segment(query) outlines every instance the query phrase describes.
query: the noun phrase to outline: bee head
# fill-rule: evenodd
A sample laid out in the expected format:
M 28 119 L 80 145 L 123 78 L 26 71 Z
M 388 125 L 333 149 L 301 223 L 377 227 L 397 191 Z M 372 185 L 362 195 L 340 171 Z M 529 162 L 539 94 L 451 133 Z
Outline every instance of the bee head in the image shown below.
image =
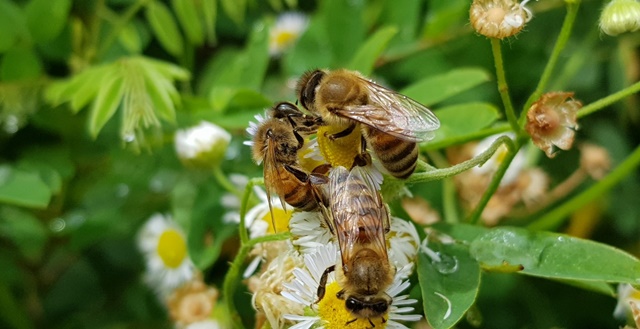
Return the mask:
M 346 308 L 352 313 L 358 316 L 365 318 L 369 318 L 376 317 L 384 315 L 387 311 L 391 302 L 390 297 L 386 296 L 382 297 L 372 297 L 368 296 L 363 298 L 359 298 L 355 296 L 350 296 L 346 299 L 345 304 Z
M 298 98 L 302 106 L 308 110 L 313 112 L 314 104 L 316 96 L 316 88 L 320 83 L 322 79 L 326 74 L 323 70 L 315 70 L 313 71 L 308 71 L 302 76 L 298 82 L 297 91 Z

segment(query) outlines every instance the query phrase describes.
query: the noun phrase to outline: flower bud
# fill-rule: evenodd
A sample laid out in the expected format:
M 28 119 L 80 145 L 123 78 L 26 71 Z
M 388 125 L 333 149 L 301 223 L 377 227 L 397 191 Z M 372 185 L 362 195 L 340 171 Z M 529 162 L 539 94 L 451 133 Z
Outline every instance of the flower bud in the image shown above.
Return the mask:
M 640 3 L 635 0 L 613 0 L 606 5 L 601 14 L 599 25 L 601 30 L 608 35 L 614 36 L 626 32 L 634 32 L 640 29 Z
M 219 165 L 225 153 L 231 138 L 230 134 L 219 126 L 206 121 L 202 121 L 196 126 L 183 130 L 177 131 L 175 135 L 175 147 L 179 158 L 186 165 L 201 168 L 213 168 Z
M 607 150 L 604 148 L 593 144 L 585 143 L 580 148 L 581 152 L 580 163 L 581 168 L 590 176 L 595 180 L 599 180 L 603 178 L 611 168 L 611 159 Z
M 529 0 L 525 0 L 520 4 L 514 0 L 474 0 L 470 9 L 470 21 L 472 26 L 478 33 L 487 37 L 500 39 L 514 35 L 521 31 L 525 24 L 531 19 L 532 15 L 529 9 L 524 6 Z
M 577 112 L 583 105 L 578 101 L 566 99 L 573 97 L 574 93 L 570 92 L 552 92 L 543 95 L 539 100 L 533 103 L 527 114 L 527 122 L 525 127 L 535 145 L 546 153 L 549 158 L 553 158 L 555 155 L 556 147 L 563 150 L 568 150 L 572 147 L 575 135 L 575 131 L 578 127 L 577 122 Z

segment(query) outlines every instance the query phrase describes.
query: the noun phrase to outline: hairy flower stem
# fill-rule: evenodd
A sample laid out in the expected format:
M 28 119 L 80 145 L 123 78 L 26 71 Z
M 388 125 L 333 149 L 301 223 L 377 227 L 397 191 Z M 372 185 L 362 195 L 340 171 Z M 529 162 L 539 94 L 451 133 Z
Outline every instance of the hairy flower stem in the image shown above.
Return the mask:
M 501 180 L 515 156 L 519 150 L 522 144 L 520 143 L 516 144 L 509 138 L 503 135 L 502 143 L 508 148 L 508 152 L 493 176 L 491 181 L 485 192 L 474 210 L 469 217 L 468 223 L 475 224 L 479 221 L 481 215 L 489 201 L 498 188 Z M 494 144 L 500 140 L 499 138 Z
M 515 148 L 512 140 L 506 136 L 500 136 L 494 141 L 488 149 L 473 158 L 448 168 L 438 169 L 434 169 L 424 172 L 416 173 L 409 177 L 406 181 L 407 184 L 421 183 L 438 180 L 457 175 L 476 166 L 481 165 L 488 161 L 495 152 L 502 144 L 506 144 L 510 150 Z
M 640 146 L 638 146 L 621 164 L 604 178 L 586 190 L 559 206 L 528 226 L 530 230 L 553 230 L 560 226 L 568 216 L 580 208 L 600 197 L 611 189 L 623 179 L 632 173 L 640 164 Z
M 243 244 L 249 243 L 249 239 L 246 227 L 245 219 L 248 209 L 249 205 L 249 201 L 252 194 L 253 187 L 257 185 L 264 185 L 264 178 L 251 178 L 245 187 L 245 190 L 241 198 L 240 215 L 239 230 L 239 234 L 242 245 Z
M 525 105 L 518 121 L 520 127 L 523 127 L 526 122 L 527 113 L 532 104 L 540 97 L 546 88 L 561 53 L 565 47 L 568 40 L 577 15 L 580 4 L 579 0 L 567 2 L 567 12 L 559 35 L 549 59 L 538 84 L 535 90 L 531 95 L 525 104 Z
M 470 133 L 464 135 L 456 136 L 449 137 L 439 141 L 435 142 L 423 143 L 420 147 L 420 151 L 426 151 L 442 149 L 451 146 L 463 144 L 468 142 L 477 140 L 493 135 L 505 132 L 510 131 L 510 125 L 506 123 L 498 123 L 494 125 L 494 126 Z
M 506 117 L 514 133 L 519 136 L 522 130 L 518 124 L 513 106 L 510 98 L 508 85 L 506 79 L 503 60 L 501 50 L 501 44 L 499 39 L 491 38 L 491 43 L 497 78 L 498 88 L 505 110 Z
M 233 327 L 242 329 L 244 327 L 241 320 L 234 303 L 234 296 L 240 277 L 241 268 L 249 253 L 255 245 L 260 243 L 285 240 L 291 237 L 290 231 L 277 234 L 269 235 L 260 237 L 250 240 L 245 243 L 241 243 L 240 249 L 233 262 L 232 262 L 223 282 L 223 290 L 227 306 L 230 313 L 230 317 Z M 241 216 L 241 224 L 242 224 L 244 216 Z
M 615 93 L 603 98 L 588 105 L 579 110 L 577 114 L 578 118 L 580 118 L 602 109 L 624 98 L 640 91 L 640 82 L 636 82 L 636 83 Z

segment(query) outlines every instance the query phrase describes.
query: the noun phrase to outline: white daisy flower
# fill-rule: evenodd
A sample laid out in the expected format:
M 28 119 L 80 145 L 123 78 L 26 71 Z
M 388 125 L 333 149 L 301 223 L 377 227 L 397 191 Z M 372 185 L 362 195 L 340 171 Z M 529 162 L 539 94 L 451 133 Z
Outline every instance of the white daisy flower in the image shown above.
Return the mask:
M 415 262 L 418 249 L 420 245 L 420 241 L 417 230 L 413 224 L 409 222 L 396 217 L 392 217 L 390 231 L 387 235 L 388 236 L 389 252 L 389 258 L 392 264 L 397 268 L 402 268 Z
M 515 156 L 504 175 L 500 183 L 501 187 L 509 184 L 515 182 L 521 172 L 525 167 L 526 163 L 525 148 L 522 148 Z M 475 173 L 481 175 L 490 175 L 496 172 L 506 156 L 508 151 L 507 147 L 505 145 L 501 145 L 496 151 L 490 159 L 481 166 L 475 167 L 471 170 Z M 474 149 L 473 156 L 477 156 L 488 149 L 500 135 L 494 135 L 486 138 L 479 142 Z M 513 140 L 516 137 L 512 134 L 504 134 Z
M 618 300 L 616 307 L 614 311 L 614 317 L 622 320 L 626 319 L 630 316 L 632 308 L 631 307 L 633 303 L 638 307 L 640 307 L 640 291 L 635 289 L 629 284 L 619 284 L 617 296 Z
M 138 245 L 146 260 L 146 265 L 145 281 L 148 285 L 159 293 L 163 299 L 176 288 L 193 278 L 196 272 L 195 267 L 188 254 L 186 239 L 184 234 L 177 224 L 173 222 L 169 216 L 164 216 L 160 214 L 155 214 L 148 220 L 140 230 L 138 237 Z
M 328 266 L 339 264 L 339 250 L 333 242 L 316 249 L 316 253 L 304 255 L 305 268 L 297 268 L 293 270 L 294 280 L 284 284 L 283 296 L 304 306 L 306 314 L 286 314 L 284 318 L 297 322 L 292 328 L 298 329 L 317 328 L 343 328 L 348 321 L 350 329 L 369 328 L 370 324 L 366 318 L 353 322 L 349 322 L 355 318 L 346 308 L 343 300 L 337 298 L 336 293 L 342 289 L 336 279 L 333 272 L 328 277 L 325 296 L 321 301 L 316 303 L 317 299 L 317 289 L 320 283 L 320 278 Z M 376 322 L 376 328 L 408 328 L 397 321 L 419 321 L 423 316 L 416 314 L 408 314 L 415 309 L 407 305 L 415 304 L 417 300 L 409 299 L 407 295 L 397 296 L 403 291 L 407 289 L 410 285 L 408 281 L 403 281 L 402 278 L 408 276 L 413 264 L 398 269 L 393 282 L 385 291 L 394 301 L 385 316 L 387 320 L 383 323 L 378 319 L 369 319 Z
M 302 13 L 294 12 L 288 12 L 280 15 L 270 30 L 269 43 L 269 51 L 270 55 L 276 57 L 280 55 L 294 43 L 306 31 L 308 24 L 308 17 Z
M 300 247 L 302 253 L 305 254 L 313 253 L 318 247 L 329 244 L 333 237 L 332 233 L 327 227 L 323 215 L 319 212 L 295 212 L 292 216 L 289 224 L 293 239 L 293 244 Z
M 231 139 L 231 135 L 224 129 L 212 123 L 205 121 L 201 121 L 198 125 L 187 129 L 177 131 L 174 140 L 176 152 L 181 161 L 189 165 L 193 165 L 199 167 L 209 167 L 217 165 L 223 158 L 225 152 Z
M 268 116 L 266 110 L 264 114 L 257 114 L 253 117 L 256 119 L 256 122 L 251 121 L 250 120 L 249 125 L 246 129 L 247 134 L 251 137 L 251 139 L 243 142 L 243 144 L 251 147 L 254 145 L 253 138 L 256 134 L 260 125 L 265 121 Z
M 292 245 L 287 241 L 280 241 L 273 247 L 274 243 L 267 244 L 273 246 L 271 252 L 278 254 L 272 257 L 265 269 L 261 274 L 252 276 L 248 280 L 249 290 L 253 293 L 252 300 L 252 304 L 258 313 L 258 317 L 263 316 L 269 323 L 271 328 L 283 328 L 286 323 L 290 325 L 291 322 L 283 318 L 283 314 L 302 314 L 304 308 L 301 304 L 294 302 L 280 294 L 283 288 L 283 283 L 289 281 L 292 277 L 293 269 L 303 266 L 303 260 L 299 253 L 293 249 Z

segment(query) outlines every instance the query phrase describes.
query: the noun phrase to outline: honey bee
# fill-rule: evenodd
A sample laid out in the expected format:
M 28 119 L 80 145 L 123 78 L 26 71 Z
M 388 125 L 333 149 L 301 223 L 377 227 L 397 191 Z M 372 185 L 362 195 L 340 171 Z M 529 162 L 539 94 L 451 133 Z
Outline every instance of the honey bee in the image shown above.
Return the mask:
M 350 323 L 360 318 L 367 319 L 373 327 L 371 319 L 379 317 L 386 323 L 384 316 L 391 304 L 392 299 L 385 291 L 393 282 L 395 269 L 389 262 L 385 235 L 389 230 L 390 225 L 388 208 L 384 203 L 374 181 L 365 167 L 357 166 L 349 171 L 344 167 L 334 167 L 329 176 L 330 208 L 323 211 L 325 216 L 331 223 L 330 228 L 337 238 L 341 254 L 341 261 L 338 265 L 337 278 L 343 289 L 337 293 L 337 298 L 345 300 L 345 306 L 355 317 Z M 327 276 L 336 269 L 336 264 L 324 270 L 317 292 L 319 302 L 324 296 Z
M 258 126 L 254 135 L 252 149 L 252 157 L 257 164 L 263 163 L 264 180 L 270 212 L 273 220 L 273 215 L 271 203 L 271 195 L 275 194 L 279 196 L 283 208 L 286 209 L 287 204 L 304 211 L 311 211 L 318 208 L 318 202 L 324 202 L 324 194 L 317 186 L 329 182 L 326 174 L 328 166 L 318 166 L 310 174 L 298 165 L 298 151 L 304 146 L 304 139 L 301 134 L 313 134 L 322 123 L 321 118 L 303 114 L 295 105 L 287 102 L 282 102 L 270 109 L 265 120 Z
M 330 140 L 347 136 L 361 124 L 364 138 L 385 169 L 395 177 L 404 179 L 411 175 L 415 169 L 418 156 L 417 142 L 427 141 L 434 137 L 434 131 L 440 127 L 439 120 L 427 107 L 408 97 L 374 83 L 355 71 L 342 69 L 334 71 L 316 70 L 305 73 L 298 82 L 297 93 L 301 105 L 311 112 L 320 115 L 326 124 L 345 128 L 341 131 L 329 136 Z

